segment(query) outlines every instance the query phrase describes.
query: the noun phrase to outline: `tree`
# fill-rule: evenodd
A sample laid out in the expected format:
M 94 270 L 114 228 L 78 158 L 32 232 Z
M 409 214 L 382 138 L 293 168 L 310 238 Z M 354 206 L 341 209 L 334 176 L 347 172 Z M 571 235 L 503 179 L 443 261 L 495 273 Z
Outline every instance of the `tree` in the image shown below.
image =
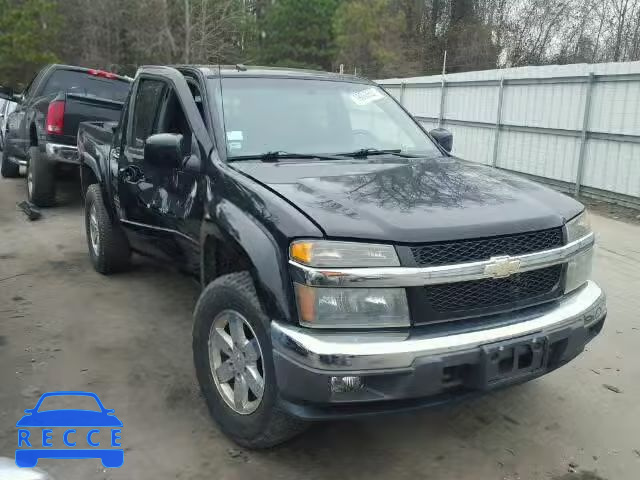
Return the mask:
M 246 56 L 245 50 L 249 42 L 255 41 L 255 23 L 252 19 L 249 11 L 246 7 L 246 2 L 241 0 L 184 0 L 184 44 L 183 63 L 237 63 L 241 58 Z
M 403 12 L 393 6 L 391 0 L 353 0 L 342 3 L 335 13 L 334 22 L 334 30 L 338 52 L 336 63 L 342 63 L 346 65 L 348 70 L 356 69 L 363 74 L 371 78 L 377 78 L 387 76 L 402 76 L 413 70 L 404 54 L 404 45 L 402 34 L 406 26 L 406 22 Z
M 56 3 L 50 0 L 25 0 L 18 2 L 7 0 L 0 0 L 0 84 L 15 86 L 26 83 L 43 64 L 57 61 L 56 49 L 61 18 L 58 14 Z
M 328 70 L 332 69 L 335 52 L 332 28 L 332 19 L 341 0 L 314 0 L 310 2 L 306 0 L 279 0 L 267 8 L 263 18 L 258 24 L 260 40 L 258 47 L 257 57 L 260 62 L 269 65 L 310 68 L 316 68 Z
M 496 68 L 498 55 L 498 49 L 493 40 L 491 26 L 485 24 L 478 15 L 478 0 L 452 0 L 449 26 L 446 33 L 445 46 L 448 58 L 447 67 L 447 72 L 455 72 Z

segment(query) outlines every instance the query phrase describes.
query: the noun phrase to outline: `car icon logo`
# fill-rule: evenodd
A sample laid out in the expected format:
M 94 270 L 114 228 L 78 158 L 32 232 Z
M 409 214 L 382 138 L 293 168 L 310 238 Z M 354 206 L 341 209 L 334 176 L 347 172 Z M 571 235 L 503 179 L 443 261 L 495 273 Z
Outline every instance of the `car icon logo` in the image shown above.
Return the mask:
M 116 468 L 122 466 L 124 459 L 124 451 L 120 443 L 122 422 L 114 415 L 114 410 L 106 409 L 95 393 L 72 391 L 47 392 L 41 396 L 34 408 L 25 410 L 25 415 L 15 424 L 18 429 L 18 447 L 15 458 L 16 464 L 20 467 L 34 467 L 40 459 L 48 458 L 59 459 L 75 459 L 100 458 L 105 468 Z M 42 404 L 48 397 L 89 397 L 95 400 L 98 410 L 70 409 L 42 410 Z M 66 448 L 53 448 L 52 438 L 53 428 L 63 430 L 62 439 Z M 104 440 L 98 442 L 97 437 L 104 430 L 109 430 L 110 448 L 104 448 Z M 79 433 L 77 428 L 89 428 L 86 436 Z M 86 439 L 87 448 L 75 447 Z M 39 436 L 38 429 L 42 429 Z

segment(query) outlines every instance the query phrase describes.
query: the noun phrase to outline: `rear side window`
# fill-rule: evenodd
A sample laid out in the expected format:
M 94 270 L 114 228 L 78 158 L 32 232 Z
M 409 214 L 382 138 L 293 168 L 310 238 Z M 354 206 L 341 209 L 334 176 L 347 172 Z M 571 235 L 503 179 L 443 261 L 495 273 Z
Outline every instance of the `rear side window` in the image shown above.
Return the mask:
M 95 76 L 83 71 L 61 70 L 55 70 L 47 80 L 43 87 L 41 95 L 44 96 L 61 92 L 65 92 L 120 101 L 124 101 L 128 93 L 130 86 L 129 82 L 123 80 L 109 79 Z
M 130 136 L 127 143 L 131 146 L 138 148 L 142 148 L 146 139 L 152 134 L 157 115 L 158 109 L 162 101 L 162 96 L 165 86 L 162 81 L 147 79 L 142 79 L 137 90 L 133 106 L 133 116 Z
M 47 70 L 47 68 L 43 68 L 35 75 L 34 76 L 27 85 L 22 92 L 25 97 L 31 95 L 32 91 L 36 86 L 37 88 L 38 83 L 41 82 L 42 78 Z

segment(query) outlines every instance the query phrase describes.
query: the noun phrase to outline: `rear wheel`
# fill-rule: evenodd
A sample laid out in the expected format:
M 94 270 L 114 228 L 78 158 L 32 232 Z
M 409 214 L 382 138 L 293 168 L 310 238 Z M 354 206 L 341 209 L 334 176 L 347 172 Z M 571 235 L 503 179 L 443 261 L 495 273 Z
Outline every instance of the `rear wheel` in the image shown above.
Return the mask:
M 277 388 L 269 333 L 269 321 L 262 311 L 249 273 L 242 272 L 222 276 L 207 286 L 201 295 L 194 313 L 193 342 L 193 352 L 197 378 L 211 414 L 226 434 L 238 444 L 251 448 L 267 448 L 286 441 L 304 430 L 306 423 L 292 417 L 279 409 L 276 402 Z
M 2 152 L 1 162 L 0 169 L 0 174 L 5 178 L 15 178 L 19 176 L 19 165 L 9 160 L 8 155 L 6 148 Z
M 27 178 L 27 195 L 30 202 L 40 207 L 46 207 L 53 206 L 55 202 L 56 189 L 55 174 L 55 165 L 42 156 L 38 147 L 34 146 L 29 148 L 28 155 Z
M 102 192 L 99 185 L 93 184 L 88 187 L 85 200 L 85 220 L 86 234 L 90 258 L 95 270 L 105 275 L 125 270 L 130 266 L 131 250 L 127 239 L 121 227 L 112 221 L 103 202 Z

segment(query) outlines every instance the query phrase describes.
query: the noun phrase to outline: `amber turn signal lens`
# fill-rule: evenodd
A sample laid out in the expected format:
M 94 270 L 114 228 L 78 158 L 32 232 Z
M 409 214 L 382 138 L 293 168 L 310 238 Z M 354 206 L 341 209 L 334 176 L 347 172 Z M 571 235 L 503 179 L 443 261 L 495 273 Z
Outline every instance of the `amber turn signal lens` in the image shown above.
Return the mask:
M 314 323 L 316 316 L 316 292 L 314 288 L 299 284 L 295 284 L 295 288 L 299 312 L 302 322 L 309 323 Z
M 295 242 L 290 247 L 290 258 L 304 264 L 310 264 L 312 259 L 313 247 L 313 243 L 309 242 Z

